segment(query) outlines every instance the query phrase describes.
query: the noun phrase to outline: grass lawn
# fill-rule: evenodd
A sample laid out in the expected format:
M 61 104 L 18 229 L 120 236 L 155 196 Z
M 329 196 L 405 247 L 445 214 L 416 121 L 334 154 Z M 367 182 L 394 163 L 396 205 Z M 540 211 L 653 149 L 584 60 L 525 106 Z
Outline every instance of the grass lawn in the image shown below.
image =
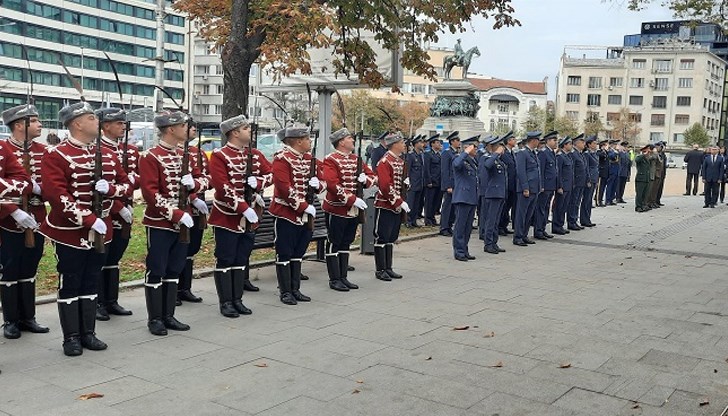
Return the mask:
M 120 265 L 122 281 L 129 281 L 143 278 L 145 270 L 146 242 L 145 227 L 140 224 L 143 217 L 144 205 L 138 203 L 134 208 L 134 222 L 131 240 Z M 39 295 L 48 294 L 56 291 L 58 282 L 54 252 L 52 245 L 46 241 L 45 253 L 39 264 L 37 279 L 37 291 Z M 195 256 L 195 268 L 214 266 L 215 261 L 214 254 L 214 242 L 211 227 L 204 234 L 201 251 Z M 259 249 L 254 251 L 251 256 L 251 262 L 274 259 L 274 249 Z M 435 227 L 424 227 L 416 229 L 402 228 L 400 236 L 405 236 L 436 231 Z M 311 244 L 309 250 L 315 250 L 315 243 Z M 359 245 L 359 238 L 353 243 Z

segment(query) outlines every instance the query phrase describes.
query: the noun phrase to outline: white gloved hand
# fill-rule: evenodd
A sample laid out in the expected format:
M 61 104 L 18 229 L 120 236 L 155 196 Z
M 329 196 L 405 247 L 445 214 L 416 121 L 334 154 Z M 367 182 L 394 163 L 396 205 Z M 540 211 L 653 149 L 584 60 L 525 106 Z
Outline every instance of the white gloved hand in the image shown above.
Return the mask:
M 133 217 L 132 211 L 127 207 L 123 207 L 119 212 L 119 216 L 126 222 L 130 224 L 132 223 Z
M 105 222 L 101 219 L 97 218 L 94 223 L 91 227 L 91 229 L 102 235 L 105 235 L 107 231 L 107 227 Z
M 109 184 L 105 179 L 101 179 L 95 183 L 95 190 L 104 195 L 108 193 L 109 189 Z
M 134 185 L 136 181 L 135 176 L 135 174 L 131 173 L 129 174 L 128 175 L 129 184 Z
M 307 208 L 303 211 L 306 213 L 314 217 L 315 217 L 316 213 L 316 211 L 315 207 L 311 204 L 309 204 Z
M 318 178 L 316 177 L 312 177 L 309 181 L 309 187 L 310 185 L 313 189 L 314 188 L 318 189 L 320 185 L 320 182 Z
M 209 209 L 205 201 L 202 200 L 198 198 L 197 198 L 191 202 L 194 208 L 198 210 L 202 215 L 206 215 L 209 214 Z
M 410 181 L 409 177 L 408 177 L 404 179 L 403 183 L 408 187 L 410 186 Z
M 255 200 L 256 204 L 262 207 L 265 207 L 265 202 L 263 198 L 260 194 L 256 193 L 255 196 Z
M 192 190 L 194 187 L 194 180 L 191 174 L 187 174 L 183 176 L 182 176 L 180 181 L 182 185 L 186 187 L 188 190 Z
M 244 216 L 249 223 L 256 223 L 260 220 L 259 219 L 255 211 L 251 208 L 247 208 L 243 213 Z
M 41 195 L 41 188 L 39 184 L 34 180 L 32 180 L 33 190 L 32 188 L 32 193 L 36 195 Z
M 11 216 L 21 228 L 28 229 L 26 228 L 33 229 L 38 228 L 38 224 L 33 217 L 21 209 L 18 209 L 11 213 Z
M 368 207 L 367 206 L 366 202 L 362 199 L 357 197 L 353 205 L 357 208 L 364 210 Z
M 365 184 L 366 184 L 367 180 L 367 176 L 364 172 L 360 173 L 357 179 L 360 183 Z
M 399 207 L 407 213 L 408 213 L 412 210 L 406 202 L 402 202 L 401 206 Z
M 181 218 L 179 222 L 179 224 L 186 226 L 187 228 L 191 228 L 194 226 L 194 222 L 190 214 L 186 212 L 185 212 Z
M 247 182 L 248 186 L 249 186 L 253 189 L 257 189 L 258 185 L 258 181 L 256 177 L 252 176 L 249 176 L 251 177 L 248 177 Z

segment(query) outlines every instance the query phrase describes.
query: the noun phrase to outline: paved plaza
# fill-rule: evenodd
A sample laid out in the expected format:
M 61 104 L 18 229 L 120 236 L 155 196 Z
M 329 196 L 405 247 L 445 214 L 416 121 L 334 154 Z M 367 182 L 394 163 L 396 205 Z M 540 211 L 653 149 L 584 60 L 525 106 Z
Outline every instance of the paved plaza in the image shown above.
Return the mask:
M 702 197 L 664 197 L 665 207 L 642 214 L 633 213 L 633 205 L 594 209 L 596 227 L 523 248 L 501 241 L 507 253 L 488 256 L 474 233 L 470 250 L 478 259 L 467 263 L 453 261 L 450 240 L 440 236 L 404 242 L 395 247 L 395 269 L 406 276 L 401 281 L 383 282 L 373 279 L 373 257 L 352 254 L 353 273 L 349 277 L 362 288 L 345 294 L 328 290 L 324 263 L 304 262 L 304 271 L 312 277 L 302 289 L 314 302 L 287 307 L 278 301 L 273 266 L 251 272 L 262 292 L 245 294 L 244 302 L 255 314 L 232 320 L 219 315 L 212 278 L 196 279 L 195 286 L 205 303 L 178 307 L 177 318 L 192 325 L 192 330 L 158 338 L 147 332 L 143 290 L 124 292 L 120 303 L 134 311 L 133 317 L 115 317 L 96 326 L 99 337 L 110 345 L 106 352 L 84 351 L 83 357 L 67 358 L 61 352 L 61 336 L 55 304 L 40 305 L 37 320 L 52 327 L 49 335 L 24 334 L 20 340 L 0 340 L 0 415 L 319 415 L 537 415 L 541 416 L 632 415 L 719 415 L 728 404 L 728 252 L 725 240 L 728 206 L 702 210 Z M 102 393 L 102 398 L 80 399 L 86 393 Z

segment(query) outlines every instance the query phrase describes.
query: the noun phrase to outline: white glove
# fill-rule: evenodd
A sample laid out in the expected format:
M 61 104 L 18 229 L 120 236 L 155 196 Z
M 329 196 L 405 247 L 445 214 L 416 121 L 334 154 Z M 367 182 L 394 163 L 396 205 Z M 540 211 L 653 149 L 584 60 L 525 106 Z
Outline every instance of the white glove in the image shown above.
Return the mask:
M 408 187 L 410 186 L 410 181 L 409 177 L 408 177 L 404 179 L 403 183 Z
M 257 177 L 251 176 L 247 178 L 247 184 L 253 189 L 257 189 L 258 183 Z
M 192 203 L 193 207 L 199 211 L 202 215 L 206 215 L 209 214 L 209 209 L 205 201 L 202 200 L 198 198 L 192 201 Z
M 105 179 L 101 179 L 95 183 L 95 190 L 104 195 L 108 193 L 109 189 L 109 184 Z
M 366 184 L 367 180 L 367 176 L 364 172 L 360 173 L 357 179 L 360 183 L 365 184 Z
M 261 195 L 256 193 L 255 196 L 255 200 L 256 204 L 262 207 L 265 207 L 265 202 L 262 196 Z
M 320 185 L 320 182 L 318 178 L 316 177 L 312 177 L 309 181 L 309 187 L 310 185 L 313 189 L 314 188 L 318 189 Z
M 260 220 L 259 219 L 255 211 L 251 208 L 247 208 L 243 213 L 244 216 L 249 223 L 256 223 Z
M 128 179 L 131 185 L 134 185 L 136 180 L 135 177 L 136 176 L 132 173 L 131 173 L 129 174 L 128 175 Z
M 94 223 L 91 227 L 91 229 L 97 232 L 102 235 L 105 235 L 107 231 L 107 227 L 104 221 L 98 218 L 97 218 Z
M 191 228 L 194 226 L 194 222 L 190 214 L 186 212 L 185 212 L 181 218 L 179 222 L 179 224 L 186 226 L 187 228 Z
M 304 211 L 306 213 L 314 217 L 315 217 L 316 213 L 316 210 L 314 206 L 310 204 Z
M 34 229 L 38 227 L 38 224 L 33 217 L 21 209 L 18 209 L 11 213 L 11 216 L 21 228 L 28 229 Z
M 407 213 L 408 213 L 412 210 L 406 202 L 402 202 L 401 206 L 399 207 Z
M 194 180 L 191 174 L 187 174 L 181 177 L 181 184 L 185 186 L 188 190 L 192 190 L 194 187 Z
M 364 210 L 368 207 L 367 206 L 366 202 L 362 199 L 357 197 L 353 205 L 357 208 Z
M 36 195 L 41 195 L 41 188 L 39 184 L 34 180 L 32 180 L 32 182 L 33 188 L 32 193 Z
M 130 224 L 132 223 L 133 216 L 132 211 L 128 208 L 127 207 L 123 207 L 119 212 L 119 216 L 126 222 Z

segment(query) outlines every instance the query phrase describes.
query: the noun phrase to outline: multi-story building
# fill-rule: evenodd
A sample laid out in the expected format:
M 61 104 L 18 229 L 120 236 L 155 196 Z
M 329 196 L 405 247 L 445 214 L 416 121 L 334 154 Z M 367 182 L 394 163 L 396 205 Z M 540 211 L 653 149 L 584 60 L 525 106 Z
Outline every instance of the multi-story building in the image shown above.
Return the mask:
M 30 77 L 22 46 L 27 49 L 34 86 L 35 103 L 45 127 L 58 128 L 57 113 L 64 103 L 78 101 L 79 95 L 68 80 L 59 61 L 63 62 L 82 85 L 86 100 L 96 107 L 104 103 L 121 105 L 113 72 L 104 52 L 115 62 L 124 95 L 124 106 L 128 108 L 131 101 L 135 109 L 152 108 L 155 100 L 156 46 L 158 28 L 155 0 L 2 0 L 0 4 L 0 57 L 0 111 L 26 102 L 26 95 L 30 89 Z M 164 86 L 178 101 L 182 100 L 185 81 L 187 22 L 182 15 L 173 11 L 168 3 L 164 15 L 164 60 L 174 62 L 166 63 L 164 71 Z M 165 98 L 164 108 L 174 108 L 172 101 Z
M 521 130 L 528 117 L 529 110 L 533 107 L 539 107 L 545 110 L 547 106 L 547 77 L 541 82 L 518 81 L 470 76 L 469 81 L 479 90 L 480 100 L 480 109 L 477 116 L 485 125 L 489 132 L 505 132 L 511 129 L 515 132 Z
M 557 83 L 556 114 L 569 117 L 581 123 L 598 118 L 603 122 L 608 137 L 623 108 L 629 109 L 630 119 L 634 121 L 641 131 L 638 137 L 629 138 L 634 144 L 639 144 L 666 140 L 670 146 L 682 147 L 684 130 L 696 121 L 706 128 L 715 143 L 718 138 L 726 62 L 714 54 L 705 46 L 679 40 L 664 40 L 657 43 L 643 43 L 638 47 L 566 47 L 562 56 Z M 587 57 L 587 52 L 591 54 L 596 50 L 607 52 L 600 58 Z M 569 55 L 575 51 L 578 56 Z

